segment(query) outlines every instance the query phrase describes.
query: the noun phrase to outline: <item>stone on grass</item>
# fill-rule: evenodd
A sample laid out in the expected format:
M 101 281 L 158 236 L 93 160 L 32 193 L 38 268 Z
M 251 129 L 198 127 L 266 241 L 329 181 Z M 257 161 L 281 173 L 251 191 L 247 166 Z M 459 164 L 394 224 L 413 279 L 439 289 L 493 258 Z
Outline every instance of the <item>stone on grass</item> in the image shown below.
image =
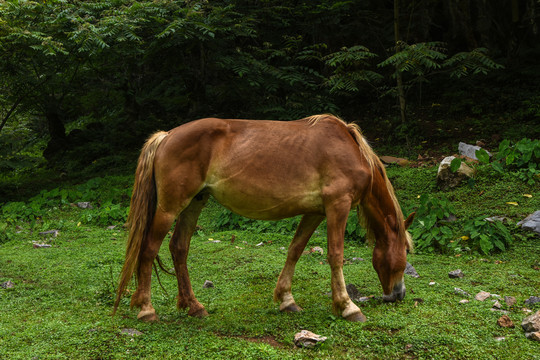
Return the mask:
M 516 303 L 516 298 L 512 296 L 505 296 L 504 299 L 505 303 L 510 307 L 515 305 Z
M 514 328 L 515 326 L 514 322 L 512 321 L 508 315 L 502 315 L 497 321 L 497 325 L 501 327 L 510 328 Z
M 465 291 L 459 288 L 455 287 L 454 289 L 454 293 L 458 295 L 462 295 L 465 296 L 470 297 L 471 295 Z
M 39 232 L 39 235 L 44 236 L 51 235 L 53 237 L 57 237 L 59 233 L 59 230 L 49 230 L 47 231 Z
M 49 248 L 53 245 L 41 243 L 35 243 L 34 241 L 33 246 L 33 248 Z
M 474 170 L 466 164 L 462 162 L 459 168 L 456 172 L 451 172 L 451 163 L 456 157 L 450 156 L 443 159 L 439 166 L 437 176 L 437 182 L 440 188 L 444 190 L 456 187 L 460 185 L 463 181 L 473 177 L 474 173 Z
M 315 334 L 307 330 L 302 330 L 302 331 L 296 334 L 295 335 L 294 342 L 297 347 L 313 348 L 319 344 L 327 340 L 327 337 Z
M 461 142 L 458 145 L 458 150 L 460 154 L 474 160 L 478 160 L 478 159 L 476 155 L 476 151 L 482 149 L 480 146 L 472 145 Z M 490 155 L 491 156 L 490 152 L 485 151 Z
M 214 283 L 212 281 L 208 280 L 206 280 L 203 285 L 203 288 L 214 288 Z
M 9 280 L 1 284 L 0 285 L 1 288 L 8 289 L 13 288 L 15 284 L 11 281 Z
M 493 302 L 493 308 L 498 309 L 502 309 L 502 305 L 500 304 L 498 300 L 492 300 Z
M 324 250 L 320 247 L 318 246 L 314 246 L 316 247 L 311 248 L 311 253 L 318 253 L 322 255 L 324 254 Z
M 535 232 L 540 235 L 540 210 L 536 211 L 527 217 L 523 220 L 517 223 L 517 225 L 522 227 L 522 228 L 526 230 Z
M 463 299 L 459 301 L 459 303 L 464 304 L 471 302 L 470 301 L 466 299 Z
M 90 202 L 77 202 L 76 206 L 82 209 L 93 209 L 93 207 Z
M 420 276 L 412 265 L 408 262 L 406 264 L 406 268 L 404 273 L 411 276 L 415 278 L 419 278 Z
M 143 335 L 143 333 L 135 329 L 129 328 L 125 328 L 121 330 L 121 333 L 124 334 L 132 336 L 136 336 Z
M 490 297 L 491 294 L 489 292 L 481 291 L 477 294 L 476 293 L 475 299 L 479 301 L 483 301 Z
M 530 298 L 524 301 L 524 304 L 529 305 L 531 305 L 540 302 L 540 297 L 535 296 L 531 296 Z
M 529 316 L 524 319 L 521 324 L 522 327 L 525 332 L 525 336 L 529 339 L 533 340 L 540 341 L 540 309 L 534 314 Z
M 457 270 L 452 271 L 448 274 L 450 278 L 463 278 L 465 276 L 461 269 L 457 269 Z

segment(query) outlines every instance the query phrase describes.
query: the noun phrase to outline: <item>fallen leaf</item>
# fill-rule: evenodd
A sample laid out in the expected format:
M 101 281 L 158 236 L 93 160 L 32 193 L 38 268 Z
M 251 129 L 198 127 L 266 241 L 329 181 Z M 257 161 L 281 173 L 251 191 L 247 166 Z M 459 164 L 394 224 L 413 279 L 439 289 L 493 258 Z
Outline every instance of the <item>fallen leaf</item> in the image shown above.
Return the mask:
M 461 239 L 465 241 L 465 240 L 469 240 L 469 237 L 467 236 L 462 236 Z
M 514 206 L 518 206 L 520 205 L 516 202 L 506 202 L 506 204 Z
M 531 198 L 534 197 L 530 194 L 523 194 L 523 197 Z

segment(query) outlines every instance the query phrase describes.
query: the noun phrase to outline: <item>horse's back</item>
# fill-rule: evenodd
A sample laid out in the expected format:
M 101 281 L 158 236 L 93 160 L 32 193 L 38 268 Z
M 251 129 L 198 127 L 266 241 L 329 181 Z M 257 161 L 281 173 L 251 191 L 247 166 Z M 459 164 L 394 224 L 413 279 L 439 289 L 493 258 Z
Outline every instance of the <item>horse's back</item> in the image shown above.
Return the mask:
M 173 129 L 160 148 L 160 152 L 157 156 L 165 165 L 158 172 L 161 178 L 174 184 L 194 182 L 189 188 L 190 193 L 206 189 L 222 204 L 234 211 L 248 217 L 266 219 L 281 218 L 303 213 L 324 213 L 324 192 L 339 186 L 336 191 L 351 192 L 351 197 L 358 198 L 358 183 L 367 174 L 360 160 L 358 148 L 343 122 L 330 117 L 321 119 L 315 124 L 307 120 L 285 121 L 223 119 L 210 118 L 194 121 Z

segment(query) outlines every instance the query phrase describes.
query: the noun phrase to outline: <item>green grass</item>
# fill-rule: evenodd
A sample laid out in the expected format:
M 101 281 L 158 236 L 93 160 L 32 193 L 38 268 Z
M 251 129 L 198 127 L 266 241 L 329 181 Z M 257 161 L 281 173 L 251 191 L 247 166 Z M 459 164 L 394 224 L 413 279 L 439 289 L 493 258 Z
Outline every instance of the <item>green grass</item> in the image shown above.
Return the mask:
M 296 302 L 305 309 L 299 314 L 280 313 L 272 298 L 274 286 L 285 259 L 291 235 L 240 230 L 224 231 L 215 228 L 214 221 L 221 209 L 211 201 L 200 218 L 201 228 L 193 238 L 188 263 L 195 294 L 211 314 L 205 319 L 192 318 L 175 308 L 176 279 L 162 273 L 160 277 L 167 294 L 160 288 L 154 274 L 152 299 L 161 321 L 152 325 L 136 321 L 137 309 L 129 310 L 129 297 L 123 299 L 116 317 L 110 317 L 118 274 L 123 262 L 125 233 L 121 226 L 109 231 L 105 225 L 80 222 L 85 210 L 65 205 L 50 210 L 33 226 L 29 223 L 11 223 L 11 231 L 15 232 L 14 225 L 21 226 L 8 242 L 0 243 L 0 284 L 10 279 L 16 286 L 11 289 L 0 289 L 0 359 L 115 359 L 119 358 L 232 359 L 300 359 L 304 358 L 401 359 L 540 359 L 540 345 L 525 338 L 520 322 L 528 314 L 523 311 L 523 301 L 532 295 L 539 296 L 540 272 L 534 268 L 539 265 L 540 244 L 538 238 L 513 230 L 514 244 L 509 251 L 489 256 L 465 253 L 460 256 L 410 254 L 408 259 L 420 274 L 420 278 L 406 277 L 407 295 L 404 301 L 392 304 L 382 303 L 380 283 L 371 265 L 371 250 L 360 242 L 346 241 L 345 258 L 361 257 L 367 260 L 357 262 L 347 261 L 344 270 L 346 282 L 355 285 L 363 295 L 375 295 L 375 299 L 359 305 L 369 320 L 365 323 L 349 323 L 331 314 L 330 271 L 324 255 L 313 253 L 302 256 L 297 266 L 293 286 Z M 445 194 L 455 205 L 459 218 L 468 218 L 483 215 L 506 215 L 516 221 L 540 206 L 534 187 L 488 175 L 477 177 L 475 188 L 464 187 Z M 434 169 L 388 169 L 404 208 L 413 209 L 417 204 L 417 196 L 425 192 L 440 195 L 434 184 Z M 496 323 L 501 313 L 491 311 L 491 300 L 459 304 L 463 297 L 454 293 L 455 286 L 473 295 L 482 290 L 518 298 L 514 308 L 503 305 L 516 325 L 513 329 L 500 328 Z M 294 334 L 303 328 L 329 338 L 319 349 L 297 349 L 293 344 Z M 323 225 L 307 245 L 327 248 Z M 57 238 L 44 238 L 37 233 L 45 228 L 55 228 L 55 224 L 62 224 Z M 460 268 L 466 275 L 461 279 L 449 279 L 448 272 Z M 172 266 L 165 241 L 160 254 L 168 266 Z M 33 248 L 32 241 L 51 243 L 52 248 Z M 143 334 L 134 336 L 122 333 L 122 329 L 136 329 Z M 202 289 L 205 280 L 213 281 L 216 288 Z M 519 201 L 519 206 L 508 206 L 506 201 Z M 532 199 L 522 197 L 523 192 L 534 194 Z M 540 304 L 529 307 L 534 311 L 540 309 Z M 222 240 L 213 244 L 209 239 Z

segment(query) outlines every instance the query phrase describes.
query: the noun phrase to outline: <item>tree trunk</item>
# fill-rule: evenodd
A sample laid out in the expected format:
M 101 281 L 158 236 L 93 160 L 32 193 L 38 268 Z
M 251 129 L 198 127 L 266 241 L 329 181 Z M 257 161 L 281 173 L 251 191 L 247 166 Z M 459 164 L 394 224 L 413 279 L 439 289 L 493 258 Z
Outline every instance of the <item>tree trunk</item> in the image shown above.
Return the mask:
M 406 124 L 406 101 L 403 83 L 402 73 L 396 68 L 397 88 L 399 100 L 400 108 L 400 115 L 402 124 Z M 399 0 L 394 0 L 394 29 L 395 41 L 396 53 L 400 52 L 402 46 L 401 42 L 401 38 L 399 24 Z

